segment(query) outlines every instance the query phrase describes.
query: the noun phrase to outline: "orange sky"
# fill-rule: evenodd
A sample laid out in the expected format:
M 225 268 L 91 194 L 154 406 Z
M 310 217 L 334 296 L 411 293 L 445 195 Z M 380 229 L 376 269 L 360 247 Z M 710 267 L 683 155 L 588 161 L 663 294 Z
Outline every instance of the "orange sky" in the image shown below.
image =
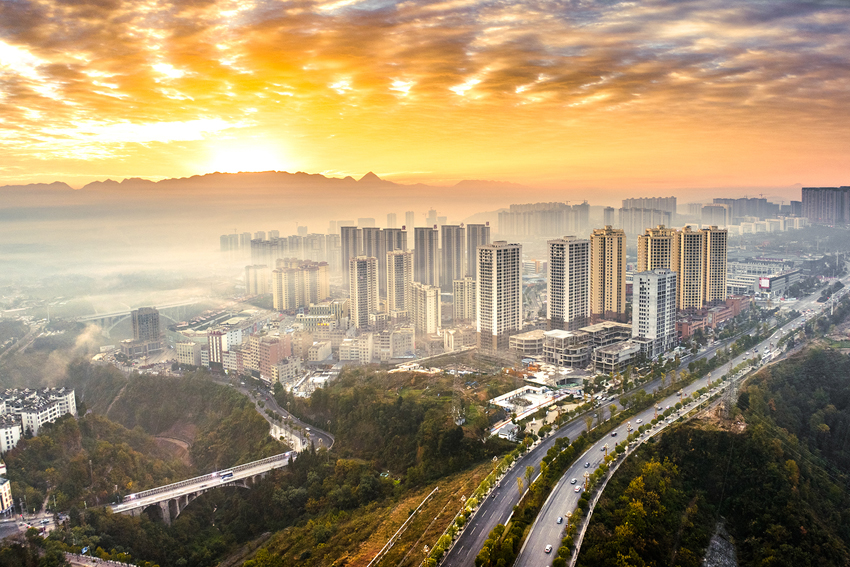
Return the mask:
M 609 193 L 699 187 L 777 187 L 850 184 L 850 36 L 850 10 L 837 3 L 746 2 L 723 0 L 629 2 L 448 0 L 442 2 L 370 0 L 304 1 L 197 0 L 181 2 L 102 0 L 22 0 L 0 3 L 0 184 L 62 180 L 76 187 L 96 179 L 181 177 L 205 172 L 272 169 L 359 176 L 368 171 L 399 182 L 451 183 L 461 179 L 484 178 L 563 188 L 600 188 Z

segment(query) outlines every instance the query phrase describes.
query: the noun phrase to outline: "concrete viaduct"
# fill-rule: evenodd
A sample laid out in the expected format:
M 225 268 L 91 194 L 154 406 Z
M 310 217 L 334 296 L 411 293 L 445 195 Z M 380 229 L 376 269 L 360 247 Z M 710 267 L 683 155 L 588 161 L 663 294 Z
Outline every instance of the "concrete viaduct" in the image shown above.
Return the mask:
M 82 316 L 75 319 L 79 322 L 92 322 L 103 328 L 104 335 L 108 337 L 111 330 L 119 323 L 129 318 L 132 310 L 128 310 Z M 187 301 L 175 302 L 162 305 L 156 307 L 162 317 L 177 323 L 179 319 L 185 315 L 185 308 L 191 305 L 197 304 L 200 300 L 196 299 L 192 299 Z M 162 311 L 169 310 L 172 316 Z
M 293 451 L 193 478 L 126 496 L 123 503 L 109 507 L 113 513 L 135 516 L 140 516 L 147 508 L 156 507 L 160 510 L 163 521 L 168 524 L 182 512 L 188 504 L 202 494 L 210 490 L 223 487 L 233 487 L 250 488 L 272 470 L 286 466 L 298 455 Z

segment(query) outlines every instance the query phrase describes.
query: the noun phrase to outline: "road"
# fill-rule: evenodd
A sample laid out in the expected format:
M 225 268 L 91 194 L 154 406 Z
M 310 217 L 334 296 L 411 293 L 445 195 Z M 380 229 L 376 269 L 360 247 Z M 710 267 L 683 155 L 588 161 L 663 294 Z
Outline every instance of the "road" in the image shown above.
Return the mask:
M 474 560 L 491 530 L 499 523 L 505 524 L 520 498 L 516 479 L 523 476 L 527 466 L 535 466 L 535 475 L 539 470 L 539 464 L 558 438 L 566 436 L 572 440 L 585 430 L 584 416 L 580 416 L 571 422 L 563 425 L 515 462 L 512 467 L 501 480 L 501 487 L 493 490 L 482 503 L 442 562 L 443 566 L 468 567 L 474 565 Z M 566 512 L 573 510 L 581 494 L 573 493 L 574 487 L 569 481 L 574 478 L 581 480 L 585 471 L 591 472 L 603 461 L 604 453 L 601 448 L 607 441 L 613 448 L 612 438 L 607 438 L 594 445 L 567 472 L 553 493 L 558 495 L 549 498 L 535 523 L 529 538 L 534 537 L 534 542 L 525 545 L 518 561 L 530 552 L 536 559 L 527 564 L 539 564 L 546 544 L 551 544 L 556 551 L 562 537 L 557 536 L 566 526 Z M 693 361 L 713 356 L 715 352 L 731 343 L 734 339 L 717 341 L 703 353 L 683 359 L 680 369 Z M 823 304 L 815 303 L 818 294 L 797 302 L 793 308 L 800 310 L 822 308 Z M 650 409 L 630 419 L 646 422 L 651 421 L 654 412 Z M 708 382 L 706 377 L 686 388 L 686 395 L 704 386 Z M 636 388 L 651 392 L 660 386 L 660 380 L 656 380 Z M 564 516 L 564 524 L 556 524 L 557 516 Z M 544 533 L 538 537 L 535 532 L 538 528 Z M 588 468 L 583 467 L 586 462 L 591 463 Z M 743 354 L 735 360 L 743 360 Z M 791 322 L 782 329 L 790 328 Z M 622 426 L 618 431 L 627 431 Z M 595 411 L 603 411 L 601 406 Z
M 537 517 L 514 565 L 518 567 L 537 566 L 549 559 L 544 550 L 548 544 L 552 546 L 552 558 L 554 558 L 563 536 L 566 525 L 566 514 L 574 512 L 582 491 L 576 492 L 576 487 L 581 485 L 585 472 L 592 473 L 604 460 L 606 442 L 612 448 L 620 440 L 628 435 L 628 423 L 635 430 L 640 423 L 650 423 L 654 417 L 654 408 L 649 408 L 630 418 L 630 422 L 620 424 L 608 437 L 599 440 L 580 458 L 571 466 L 553 490 Z M 812 316 L 804 313 L 801 317 L 789 322 L 757 346 L 733 359 L 732 368 L 738 365 L 746 359 L 763 353 L 765 347 L 772 343 L 776 344 L 779 338 L 799 324 L 801 319 L 807 319 Z M 817 314 L 825 305 L 816 302 L 816 296 L 812 296 L 798 302 L 794 309 L 801 311 L 811 309 Z M 696 381 L 684 389 L 684 396 L 688 396 L 695 391 L 707 386 L 708 376 Z M 661 408 L 674 407 L 679 400 L 678 395 L 672 395 L 659 403 Z M 565 518 L 562 524 L 556 523 L 559 517 Z M 576 484 L 572 485 L 572 479 L 576 479 Z
M 279 406 L 271 392 L 262 388 L 257 388 L 239 383 L 234 386 L 228 378 L 213 378 L 216 383 L 233 387 L 253 401 L 258 412 L 272 425 L 277 425 L 281 427 L 288 427 L 295 426 L 301 428 L 301 440 L 304 445 L 308 445 L 310 441 L 314 442 L 316 448 L 327 447 L 332 447 L 335 440 L 332 434 L 301 421 L 286 410 Z M 274 421 L 265 413 L 265 409 L 270 409 L 282 417 L 280 422 Z M 260 401 L 264 403 L 264 407 L 259 406 Z M 294 430 L 295 435 L 300 433 Z

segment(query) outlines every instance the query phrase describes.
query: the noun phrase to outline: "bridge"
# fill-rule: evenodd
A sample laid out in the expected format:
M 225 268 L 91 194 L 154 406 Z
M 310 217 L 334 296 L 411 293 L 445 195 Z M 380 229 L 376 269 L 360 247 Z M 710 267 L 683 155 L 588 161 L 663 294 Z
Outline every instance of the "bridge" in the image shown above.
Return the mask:
M 186 507 L 189 503 L 207 491 L 223 487 L 232 487 L 251 488 L 271 470 L 286 466 L 298 455 L 291 451 L 260 460 L 160 487 L 128 495 L 121 504 L 109 507 L 113 513 L 135 516 L 140 516 L 147 508 L 158 507 L 165 524 L 170 524 Z
M 75 318 L 76 322 L 91 322 L 103 327 L 103 331 L 106 336 L 109 336 L 109 332 L 118 324 L 131 316 L 132 309 L 127 310 L 95 314 Z M 177 323 L 184 317 L 185 307 L 196 304 L 201 300 L 197 298 L 160 305 L 156 307 L 162 317 Z M 173 314 L 176 319 L 162 311 L 172 310 Z

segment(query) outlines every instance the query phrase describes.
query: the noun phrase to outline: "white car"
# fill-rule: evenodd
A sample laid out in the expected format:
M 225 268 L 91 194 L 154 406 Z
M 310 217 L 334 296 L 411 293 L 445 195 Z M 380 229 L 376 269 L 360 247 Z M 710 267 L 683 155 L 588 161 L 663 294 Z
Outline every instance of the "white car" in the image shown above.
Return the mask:
M 571 484 L 575 484 L 577 483 L 577 479 L 576 478 L 572 478 L 574 479 L 571 479 Z
M 552 545 L 547 545 L 544 550 L 544 552 L 548 554 L 551 553 L 552 549 Z
M 636 422 L 637 424 L 641 424 L 642 423 L 642 419 L 637 419 Z

